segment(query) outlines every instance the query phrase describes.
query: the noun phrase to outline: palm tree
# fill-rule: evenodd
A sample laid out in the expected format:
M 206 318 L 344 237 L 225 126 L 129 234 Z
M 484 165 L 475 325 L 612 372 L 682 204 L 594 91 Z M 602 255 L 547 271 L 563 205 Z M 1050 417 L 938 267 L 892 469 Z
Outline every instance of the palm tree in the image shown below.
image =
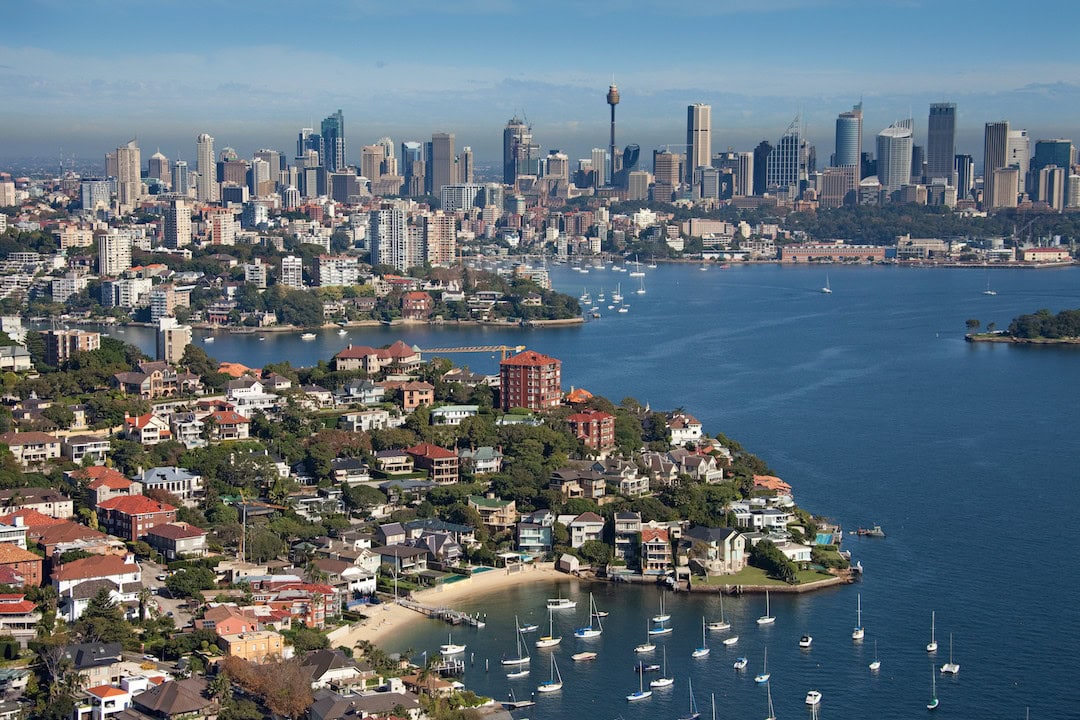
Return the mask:
M 137 597 L 139 604 L 139 615 L 140 621 L 145 622 L 149 605 L 153 595 L 152 591 L 148 588 L 144 586 L 138 592 Z

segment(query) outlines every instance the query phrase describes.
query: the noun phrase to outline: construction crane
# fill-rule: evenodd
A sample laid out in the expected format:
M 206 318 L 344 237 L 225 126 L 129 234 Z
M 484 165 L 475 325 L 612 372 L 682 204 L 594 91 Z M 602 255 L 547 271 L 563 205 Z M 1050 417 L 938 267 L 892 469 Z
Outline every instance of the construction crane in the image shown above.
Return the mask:
M 510 353 L 516 354 L 521 352 L 526 349 L 524 345 L 511 346 L 503 345 L 490 345 L 486 346 L 473 346 L 418 349 L 422 354 L 430 354 L 437 355 L 455 353 L 493 353 L 497 352 L 501 353 L 501 360 L 505 360 Z

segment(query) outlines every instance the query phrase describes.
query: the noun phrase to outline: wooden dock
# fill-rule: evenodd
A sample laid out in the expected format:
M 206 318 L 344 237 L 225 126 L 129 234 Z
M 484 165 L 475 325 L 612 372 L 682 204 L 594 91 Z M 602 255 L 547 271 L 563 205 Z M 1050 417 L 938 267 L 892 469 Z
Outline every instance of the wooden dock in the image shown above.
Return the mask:
M 399 599 L 398 603 L 402 606 L 420 613 L 428 617 L 442 620 L 452 625 L 469 625 L 479 628 L 486 626 L 486 616 L 480 615 L 472 615 L 444 607 L 428 606 L 411 600 Z

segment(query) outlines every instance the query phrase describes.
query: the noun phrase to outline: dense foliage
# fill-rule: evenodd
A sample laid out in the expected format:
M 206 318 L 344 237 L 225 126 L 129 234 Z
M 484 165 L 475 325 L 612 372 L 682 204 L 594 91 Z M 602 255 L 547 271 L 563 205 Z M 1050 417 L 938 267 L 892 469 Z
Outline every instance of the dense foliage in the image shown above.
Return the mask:
M 1008 327 L 1007 333 L 1014 337 L 1026 339 L 1034 339 L 1039 338 L 1052 339 L 1073 338 L 1080 337 L 1080 309 L 1074 310 L 1064 310 L 1053 316 L 1048 309 L 1042 309 L 1033 314 L 1022 315 L 1014 319 Z

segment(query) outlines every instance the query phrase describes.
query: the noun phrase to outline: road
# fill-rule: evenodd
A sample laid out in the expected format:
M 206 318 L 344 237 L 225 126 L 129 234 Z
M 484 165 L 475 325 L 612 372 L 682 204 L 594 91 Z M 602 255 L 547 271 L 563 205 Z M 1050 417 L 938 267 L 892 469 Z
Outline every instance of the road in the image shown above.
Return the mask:
M 171 614 L 178 629 L 182 628 L 192 621 L 192 614 L 186 609 L 187 602 L 185 598 L 176 599 L 171 597 L 165 587 L 165 582 L 156 578 L 166 574 L 168 570 L 164 566 L 148 561 L 143 561 L 141 565 L 142 569 L 142 584 L 154 593 L 154 602 L 163 616 Z

